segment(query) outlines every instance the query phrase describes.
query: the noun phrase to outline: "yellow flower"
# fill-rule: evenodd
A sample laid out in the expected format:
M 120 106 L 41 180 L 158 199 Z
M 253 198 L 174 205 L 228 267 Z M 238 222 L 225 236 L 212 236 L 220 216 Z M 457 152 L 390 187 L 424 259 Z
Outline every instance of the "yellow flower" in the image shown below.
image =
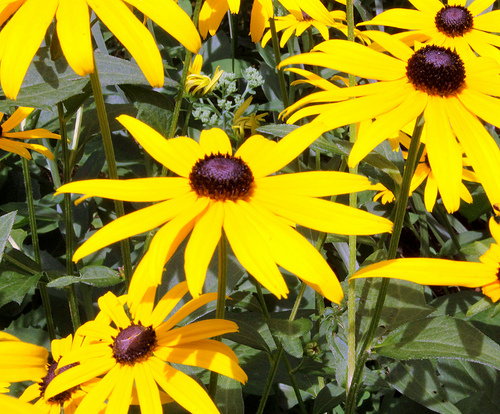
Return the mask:
M 102 376 L 101 380 L 90 390 L 78 407 L 76 414 L 92 412 L 108 398 L 107 412 L 126 412 L 132 398 L 134 383 L 142 413 L 162 413 L 159 387 L 188 411 L 204 413 L 218 413 L 217 408 L 202 387 L 192 378 L 171 366 L 172 363 L 196 366 L 214 371 L 244 383 L 248 378 L 238 364 L 237 356 L 226 344 L 208 338 L 237 331 L 237 325 L 233 322 L 218 319 L 198 321 L 178 328 L 174 327 L 191 313 L 205 304 L 216 299 L 217 294 L 207 294 L 191 300 L 165 320 L 188 291 L 186 283 L 182 282 L 167 292 L 155 307 L 153 306 L 156 289 L 148 289 L 138 306 L 130 310 L 131 318 L 126 313 L 127 296 L 116 297 L 110 291 L 98 300 L 101 311 L 94 321 L 87 322 L 77 332 L 86 336 L 89 343 L 62 358 L 60 364 L 65 365 L 76 363 L 80 364 L 57 375 L 48 386 L 45 395 L 49 398 L 86 381 Z
M 0 149 L 17 154 L 27 159 L 31 159 L 31 153 L 27 150 L 32 150 L 40 153 L 52 160 L 54 159 L 53 154 L 44 146 L 37 144 L 31 144 L 16 140 L 47 138 L 60 139 L 60 135 L 52 133 L 44 129 L 38 128 L 38 129 L 19 132 L 9 132 L 21 123 L 34 110 L 33 108 L 19 107 L 0 127 Z M 3 118 L 4 114 L 0 112 L 0 123 Z
M 347 26 L 341 22 L 346 20 L 345 12 L 337 10 L 329 12 L 329 19 L 326 19 L 324 15 L 321 20 L 316 20 L 303 11 L 291 9 L 291 14 L 275 18 L 276 30 L 277 32 L 284 31 L 280 41 L 280 47 L 284 47 L 286 43 L 295 31 L 295 36 L 299 36 L 306 30 L 311 27 L 315 27 L 326 41 L 329 39 L 329 28 L 333 27 L 341 31 L 347 35 Z M 265 46 L 272 36 L 270 28 L 265 34 L 262 40 L 262 46 Z
M 426 149 L 424 149 L 423 153 L 415 169 L 410 185 L 409 196 L 426 180 L 424 195 L 424 201 L 427 211 L 432 212 L 437 199 L 439 188 L 430 165 Z M 394 197 L 393 193 L 380 183 L 375 185 L 372 189 L 381 191 L 373 197 L 373 201 L 381 200 L 382 204 L 390 203 L 394 201 Z M 466 168 L 462 168 L 462 180 L 474 182 L 480 182 L 474 172 Z M 460 198 L 468 203 L 472 203 L 473 199 L 466 186 L 461 181 L 460 192 Z M 411 138 L 404 133 L 399 134 L 399 141 L 407 148 L 409 148 Z M 468 163 L 466 158 L 463 158 L 463 167 L 467 166 Z M 403 157 L 407 159 L 407 152 L 403 150 Z M 422 134 L 422 140 L 425 141 L 425 129 Z
M 500 96 L 500 66 L 495 60 L 485 57 L 477 57 L 463 61 L 458 54 L 442 47 L 429 45 L 414 51 L 400 41 L 383 32 L 369 31 L 364 33 L 391 53 L 394 57 L 378 52 L 359 44 L 341 40 L 330 40 L 315 47 L 312 53 L 294 56 L 285 60 L 281 65 L 298 64 L 307 64 L 324 66 L 368 79 L 377 79 L 378 82 L 362 84 L 351 88 L 338 88 L 309 95 L 304 103 L 321 103 L 298 110 L 288 121 L 292 123 L 305 116 L 318 115 L 312 122 L 292 132 L 294 140 L 311 142 L 323 132 L 352 123 L 377 118 L 371 125 L 360 132 L 349 157 L 349 165 L 354 166 L 382 141 L 400 130 L 423 113 L 427 130 L 427 150 L 433 173 L 448 211 L 455 211 L 459 208 L 462 171 L 462 152 L 457 137 L 492 204 L 500 203 L 500 150 L 479 119 L 500 127 L 500 101 L 495 97 Z M 293 111 L 303 104 L 299 101 L 293 108 Z
M 463 262 L 451 260 L 430 258 L 404 258 L 385 261 L 370 265 L 356 272 L 350 279 L 381 277 L 405 280 L 424 285 L 447 286 L 460 286 L 472 288 L 481 287 L 484 294 L 494 302 L 500 300 L 500 282 L 499 278 L 500 256 L 500 226 L 492 216 L 489 223 L 490 231 L 496 242 L 492 243 L 488 251 L 480 257 L 481 263 L 471 262 Z
M 196 29 L 189 16 L 172 0 L 74 0 L 10 0 L 0 13 L 0 24 L 7 22 L 0 33 L 0 80 L 3 91 L 8 98 L 16 98 L 29 65 L 45 36 L 47 29 L 55 17 L 56 21 L 55 26 L 62 50 L 69 64 L 78 75 L 83 76 L 93 72 L 93 49 L 91 39 L 89 6 L 99 18 L 126 48 L 134 58 L 152 86 L 161 87 L 164 81 L 164 74 L 161 56 L 152 35 L 147 29 L 134 15 L 130 8 L 134 7 L 154 21 L 195 54 L 202 44 Z
M 40 377 L 44 375 L 48 356 L 48 352 L 45 348 L 32 344 L 23 342 L 8 333 L 0 332 L 0 353 L 2 356 L 2 360 L 0 363 L 0 381 L 18 382 Z
M 256 129 L 260 126 L 264 119 L 268 114 L 267 112 L 257 115 L 253 113 L 249 116 L 242 116 L 253 100 L 251 95 L 247 100 L 245 100 L 235 113 L 232 128 L 241 140 L 245 137 L 245 130 L 250 130 L 252 136 L 256 134 Z
M 210 93 L 215 89 L 218 81 L 224 72 L 217 67 L 215 73 L 212 78 L 201 74 L 201 70 L 203 62 L 203 59 L 201 55 L 196 55 L 189 68 L 188 75 L 186 81 L 185 88 L 185 92 L 195 97 L 200 97 Z
M 411 10 L 395 8 L 386 11 L 369 21 L 361 23 L 365 25 L 385 25 L 405 29 L 410 31 L 398 33 L 397 37 L 405 41 L 412 43 L 416 40 L 450 48 L 464 56 L 473 54 L 474 50 L 478 55 L 492 57 L 500 63 L 500 52 L 497 47 L 500 46 L 500 39 L 496 33 L 500 32 L 500 10 L 483 13 L 495 1 L 491 0 L 474 0 L 466 7 L 466 0 L 448 0 L 447 5 L 443 5 L 440 0 L 409 0 L 418 10 Z
M 208 33 L 213 36 L 219 27 L 222 19 L 229 9 L 232 13 L 238 13 L 240 6 L 240 0 L 205 0 L 200 12 L 199 25 L 200 33 L 204 39 Z M 279 0 L 282 5 L 291 13 L 297 16 L 303 12 L 316 21 L 328 26 L 333 21 L 326 7 L 318 0 L 304 0 L 300 1 L 292 0 Z M 251 14 L 250 31 L 252 41 L 256 43 L 261 39 L 269 19 L 274 16 L 272 0 L 254 0 Z
M 76 251 L 73 260 L 77 261 L 98 249 L 125 238 L 164 225 L 154 236 L 148 251 L 135 272 L 130 290 L 132 295 L 153 283 L 159 284 L 164 265 L 184 239 L 192 232 L 185 252 L 185 270 L 190 292 L 195 297 L 201 293 L 209 263 L 220 238 L 223 229 L 238 260 L 260 283 L 278 297 L 287 296 L 288 290 L 277 264 L 295 274 L 330 300 L 339 303 L 343 295 L 340 285 L 332 270 L 317 250 L 289 225 L 295 223 L 320 231 L 342 234 L 373 234 L 391 231 L 392 223 L 386 219 L 340 204 L 318 198 L 368 189 L 371 185 L 366 177 L 336 172 L 310 172 L 268 176 L 285 166 L 306 148 L 286 138 L 277 143 L 258 135 L 248 138 L 233 156 L 231 144 L 225 132 L 219 129 L 202 131 L 199 143 L 185 136 L 166 140 L 150 127 L 131 117 L 123 115 L 118 118 L 149 154 L 179 177 L 161 177 L 126 180 L 94 180 L 69 183 L 58 189 L 59 193 L 84 193 L 86 197 L 97 196 L 131 201 L 160 202 L 111 222 L 96 233 Z
M 44 412 L 34 406 L 23 401 L 17 399 L 8 395 L 0 394 L 0 406 L 3 413 L 14 414 L 44 414 Z

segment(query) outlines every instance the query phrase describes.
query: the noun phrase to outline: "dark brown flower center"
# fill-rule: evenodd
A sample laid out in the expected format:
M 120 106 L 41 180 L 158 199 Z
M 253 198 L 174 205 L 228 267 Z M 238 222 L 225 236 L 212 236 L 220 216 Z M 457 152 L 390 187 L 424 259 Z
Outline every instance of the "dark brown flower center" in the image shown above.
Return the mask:
M 207 155 L 202 159 L 198 160 L 194 166 L 189 176 L 192 189 L 200 196 L 205 196 L 218 201 L 242 199 L 250 194 L 254 180 L 253 175 L 247 164 L 240 158 L 225 154 L 215 154 Z
M 58 370 L 57 374 L 58 362 L 54 361 L 48 365 L 48 371 L 46 376 L 42 380 L 39 384 L 40 393 L 41 397 L 43 397 L 48 386 L 53 379 L 59 374 L 65 371 L 78 365 L 79 363 L 75 363 L 64 366 Z M 73 387 L 54 396 L 48 399 L 49 402 L 55 404 L 62 404 L 70 399 L 72 394 L 76 391 L 77 387 Z
M 156 334 L 152 326 L 146 327 L 139 323 L 140 324 L 133 324 L 125 329 L 121 329 L 111 346 L 113 350 L 113 355 L 117 362 L 123 365 L 127 364 L 132 365 L 138 361 L 145 359 L 151 355 L 156 345 Z
M 436 28 L 447 36 L 450 37 L 460 37 L 473 29 L 473 16 L 467 8 L 455 5 L 454 6 L 446 5 L 436 14 L 435 21 Z
M 406 72 L 408 78 L 415 88 L 431 95 L 449 96 L 454 94 L 459 91 L 460 87 L 464 84 L 466 75 L 464 65 L 458 54 L 447 48 L 431 45 L 422 48 L 415 52 L 410 58 L 407 63 Z

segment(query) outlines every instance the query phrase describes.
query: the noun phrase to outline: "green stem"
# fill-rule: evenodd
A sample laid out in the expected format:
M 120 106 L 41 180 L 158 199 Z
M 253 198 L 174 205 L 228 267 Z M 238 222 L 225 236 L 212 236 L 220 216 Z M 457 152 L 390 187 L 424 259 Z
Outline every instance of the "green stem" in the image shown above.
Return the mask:
M 278 36 L 277 35 L 276 27 L 274 17 L 271 17 L 269 20 L 270 28 L 272 36 L 272 42 L 275 59 L 276 68 L 281 62 L 281 55 Z M 278 70 L 278 74 L 279 82 L 282 98 L 284 108 L 287 108 L 289 105 L 286 83 L 284 76 L 284 72 L 282 68 Z
M 71 194 L 66 193 L 63 200 L 64 210 L 64 219 L 66 234 L 66 272 L 68 276 L 73 275 L 73 264 L 72 260 L 73 250 L 73 228 L 71 202 Z M 64 120 L 64 112 L 62 103 L 57 103 L 61 140 L 63 168 L 63 183 L 69 183 L 71 179 L 71 175 L 72 169 L 69 163 L 69 152 L 67 144 L 67 137 L 66 124 Z M 75 332 L 81 324 L 78 305 L 78 301 L 74 284 L 73 284 L 65 288 L 68 300 L 73 327 Z
M 35 260 L 42 269 L 42 266 L 39 241 L 37 229 L 36 216 L 34 202 L 33 191 L 30 173 L 29 170 L 28 160 L 23 157 L 22 160 L 22 166 L 25 185 L 29 221 L 31 230 L 32 242 Z M 47 324 L 47 329 L 49 334 L 50 340 L 56 339 L 55 330 L 49 296 L 47 290 L 46 284 L 39 280 L 38 285 L 40 293 Z
M 420 145 L 420 139 L 423 126 L 423 113 L 416 120 L 415 127 L 413 132 L 407 160 L 403 175 L 401 187 L 398 196 L 397 194 L 396 210 L 393 229 L 388 251 L 388 259 L 392 259 L 396 257 L 397 250 L 402 229 L 408 200 L 411 181 L 415 168 Z M 390 279 L 384 278 L 381 283 L 376 303 L 370 324 L 364 338 L 364 340 L 359 350 L 351 385 L 348 391 L 345 412 L 347 414 L 352 414 L 355 412 L 357 400 L 357 392 L 361 385 L 362 376 L 365 364 L 369 356 L 371 348 L 380 319 Z
M 218 287 L 217 294 L 216 319 L 225 319 L 226 286 L 227 276 L 227 239 L 224 233 L 222 233 L 218 247 Z M 215 398 L 217 389 L 218 377 L 218 373 L 213 371 L 210 373 L 209 394 L 213 400 Z M 219 336 L 214 339 L 221 341 L 223 337 Z
M 348 286 L 347 298 L 348 314 L 348 353 L 347 376 L 347 388 L 348 392 L 353 378 L 356 361 L 356 327 L 355 323 L 356 319 L 356 299 L 355 288 L 356 290 L 355 279 Z M 350 277 L 356 270 L 356 265 L 357 239 L 356 235 L 349 235 L 349 266 L 348 271 Z M 346 13 L 348 32 L 348 41 L 354 42 L 354 21 L 353 0 L 347 0 L 346 7 Z M 357 124 L 351 124 L 349 130 L 349 140 L 352 144 L 356 141 L 357 133 Z M 349 196 L 349 206 L 357 209 L 357 193 L 351 193 Z M 349 74 L 349 87 L 354 87 L 356 83 L 355 75 Z M 353 168 L 349 168 L 349 173 L 357 175 L 358 169 L 357 165 Z
M 109 178 L 116 180 L 118 179 L 118 173 L 109 124 L 97 67 L 94 59 L 94 72 L 89 75 L 94 96 L 99 123 L 101 131 L 108 169 Z M 127 286 L 129 285 L 132 274 L 132 267 L 131 262 L 130 247 L 128 239 L 120 241 L 124 270 L 124 274 Z M 121 200 L 114 200 L 115 209 L 117 218 L 124 216 L 125 214 L 123 203 Z

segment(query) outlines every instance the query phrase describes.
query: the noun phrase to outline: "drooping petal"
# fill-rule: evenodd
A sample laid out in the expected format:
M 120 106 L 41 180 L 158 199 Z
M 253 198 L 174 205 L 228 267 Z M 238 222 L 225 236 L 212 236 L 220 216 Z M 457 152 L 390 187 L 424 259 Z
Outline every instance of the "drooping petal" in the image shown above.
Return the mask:
M 1 125 L 2 129 L 2 136 L 6 136 L 4 134 L 12 129 L 17 126 L 33 112 L 35 108 L 20 107 Z
M 3 91 L 6 96 L 11 99 L 16 99 L 18 93 L 28 68 L 36 52 L 39 48 L 47 30 L 55 15 L 59 0 L 31 0 L 23 4 L 3 29 L 0 33 L 0 43 L 4 45 L 1 57 L 0 76 L 0 80 Z
M 316 197 L 321 197 L 334 195 L 345 194 L 371 189 L 372 183 L 365 177 L 360 175 L 333 171 L 312 171 L 292 174 L 284 174 L 269 176 L 256 180 L 256 186 L 255 191 L 262 189 L 266 191 L 284 192 L 303 196 Z
M 480 121 L 465 108 L 457 98 L 448 98 L 446 107 L 447 113 L 454 131 L 463 147 L 468 158 L 482 184 L 489 199 L 492 205 L 500 202 L 500 150 L 497 144 L 484 128 Z
M 108 292 L 104 295 L 98 299 L 99 308 L 108 315 L 118 328 L 124 329 L 130 326 L 131 322 L 129 318 L 126 314 L 123 308 L 122 304 L 112 292 Z
M 159 347 L 165 347 L 178 346 L 224 334 L 238 331 L 238 327 L 235 322 L 218 319 L 210 319 L 191 323 L 179 328 L 169 330 L 165 332 L 163 328 L 157 330 L 157 341 Z M 157 352 L 161 352 L 160 348 Z
M 188 177 L 195 162 L 204 155 L 203 151 L 197 142 L 185 137 L 167 140 L 152 128 L 140 121 L 127 115 L 120 115 L 117 119 L 134 137 L 152 157 L 180 176 L 184 177 Z
M 456 211 L 460 206 L 460 187 L 462 176 L 462 152 L 450 127 L 445 110 L 446 99 L 441 97 L 429 96 L 428 106 L 425 111 L 425 118 L 427 135 L 426 136 L 426 146 L 429 162 L 445 207 L 449 213 Z
M 323 296 L 332 301 L 339 304 L 343 297 L 342 289 L 336 276 L 328 264 L 317 250 L 301 235 L 289 226 L 284 223 L 266 209 L 255 203 L 246 203 L 241 205 L 241 207 L 247 215 L 252 217 L 256 225 L 258 231 L 269 240 L 268 244 L 274 259 L 279 265 L 296 275 L 304 281 Z
M 150 0 L 146 1 L 138 0 L 128 0 L 125 2 L 135 7 L 164 29 L 168 33 L 182 44 L 187 49 L 193 53 L 197 53 L 201 46 L 201 40 L 197 30 L 191 19 L 175 1 L 171 0 Z
M 497 243 L 500 243 L 500 225 L 495 221 L 494 217 L 491 217 L 489 221 L 489 229 L 491 234 L 494 238 Z
M 238 361 L 234 354 L 231 357 L 227 355 L 228 351 L 232 352 L 228 346 L 218 341 L 210 340 L 202 340 L 192 343 L 184 344 L 179 347 L 164 347 L 159 351 L 162 359 L 172 363 L 201 367 L 232 378 L 242 383 L 246 382 L 248 377 L 238 364 Z
M 75 262 L 88 255 L 108 245 L 134 235 L 142 233 L 157 227 L 177 216 L 196 203 L 197 197 L 192 191 L 185 195 L 150 206 L 119 218 L 106 225 L 88 239 L 83 245 L 78 248 L 73 257 Z
M 27 149 L 25 147 L 24 143 L 20 142 L 17 142 L 6 139 L 0 138 L 0 149 L 17 154 L 29 160 L 32 159 L 31 155 Z
M 185 263 L 184 267 L 187 281 L 191 295 L 195 297 L 201 294 L 208 267 L 216 247 L 221 237 L 224 217 L 224 203 L 214 201 L 204 214 L 197 219 L 185 251 Z
M 113 390 L 108 399 L 106 411 L 107 409 L 111 412 L 126 414 L 129 410 L 131 400 L 133 384 L 134 385 L 133 366 L 129 365 L 118 365 L 120 368 L 120 374 L 117 378 Z
M 255 194 L 253 200 L 257 201 L 275 214 L 283 217 L 293 222 L 316 230 L 330 233 L 351 235 L 355 234 L 360 235 L 366 235 L 390 232 L 392 228 L 392 223 L 388 220 L 382 217 L 376 216 L 367 212 L 341 204 L 320 199 L 313 198 L 294 195 L 289 195 L 284 193 L 277 195 L 270 191 L 262 191 L 257 194 Z
M 279 298 L 284 297 L 288 294 L 288 288 L 269 250 L 268 242 L 259 233 L 255 227 L 255 225 L 243 212 L 239 204 L 246 202 L 239 199 L 236 203 L 226 201 L 225 209 L 224 230 L 234 253 L 240 262 L 249 272 L 260 283 Z
M 124 180 L 98 179 L 92 180 L 76 181 L 63 185 L 57 190 L 56 194 L 65 193 L 78 193 L 83 194 L 87 197 L 100 197 L 118 200 L 134 202 L 146 202 L 161 201 L 171 199 L 182 196 L 192 191 L 187 179 L 183 177 L 152 177 L 150 178 L 144 178 Z
M 69 64 L 78 75 L 83 76 L 93 72 L 94 68 L 93 59 L 93 52 L 90 28 L 90 17 L 86 0 L 59 0 L 59 4 L 56 15 L 57 21 L 56 29 L 60 44 L 65 57 Z
M 141 412 L 151 414 L 162 414 L 163 412 L 158 386 L 157 386 L 149 363 L 145 361 L 146 362 L 133 364 L 133 378 L 135 379 L 138 396 L 141 409 Z
M 218 410 L 208 395 L 196 381 L 185 374 L 177 370 L 157 359 L 152 358 L 147 362 L 150 364 L 155 381 L 162 387 L 164 391 L 183 407 L 190 412 L 197 412 L 207 414 L 219 414 Z
M 218 128 L 213 128 L 209 130 L 204 130 L 201 132 L 199 144 L 207 155 L 215 154 L 216 155 L 219 153 L 232 155 L 232 149 L 231 144 L 229 138 L 226 133 L 222 130 Z
M 39 128 L 37 129 L 10 133 L 5 131 L 1 136 L 12 139 L 37 139 L 41 138 L 60 139 L 60 135 L 52 133 L 45 129 Z
M 127 49 L 135 59 L 150 84 L 154 87 L 159 87 L 163 86 L 164 80 L 164 74 L 162 60 L 157 46 L 151 34 L 147 29 L 133 14 L 123 1 L 115 0 L 108 0 L 104 1 L 96 0 L 86 0 L 89 5 L 94 11 L 100 19 L 117 38 Z
M 219 28 L 222 19 L 229 8 L 228 1 L 226 0 L 206 0 L 203 5 L 200 11 L 199 22 L 199 30 L 202 37 L 206 38 L 208 33 L 213 36 Z
M 500 115 L 498 111 L 500 110 L 500 99 L 489 96 L 470 89 L 465 89 L 462 93 L 458 95 L 458 98 L 469 111 L 485 121 L 494 125 L 500 127 Z
M 250 28 L 250 33 L 252 41 L 256 43 L 261 39 L 265 29 L 267 23 L 269 19 L 273 14 L 273 10 L 272 1 L 266 0 L 254 0 L 251 13 Z
M 427 211 L 432 212 L 433 209 L 436 202 L 437 197 L 438 193 L 438 186 L 433 174 L 430 171 L 428 178 L 425 188 L 424 193 L 424 203 Z
M 353 275 L 350 280 L 359 278 L 376 277 L 391 278 L 409 281 L 424 285 L 449 286 L 479 287 L 492 282 L 496 279 L 496 274 L 492 274 L 491 268 L 481 263 L 471 262 L 463 262 L 443 259 L 425 258 L 406 258 L 390 260 L 376 263 L 360 270 Z

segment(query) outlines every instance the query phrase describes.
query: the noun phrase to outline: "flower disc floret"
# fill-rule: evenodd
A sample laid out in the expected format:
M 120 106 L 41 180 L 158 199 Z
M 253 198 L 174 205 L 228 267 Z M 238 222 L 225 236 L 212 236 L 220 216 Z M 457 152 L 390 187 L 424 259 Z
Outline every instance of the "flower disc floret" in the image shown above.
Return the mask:
M 146 327 L 139 323 L 140 324 L 133 324 L 126 328 L 121 330 L 116 337 L 112 345 L 110 345 L 113 350 L 113 356 L 117 362 L 123 365 L 127 364 L 131 365 L 151 355 L 156 345 L 156 334 L 152 326 Z
M 59 374 L 71 368 L 75 367 L 79 363 L 74 363 L 61 367 L 58 371 L 58 362 L 53 360 L 48 366 L 47 370 L 47 374 L 39 383 L 40 395 L 44 397 L 45 391 L 52 380 Z M 77 387 L 73 387 L 48 399 L 49 402 L 55 404 L 62 404 L 72 398 L 72 394 L 76 391 Z
M 205 196 L 218 201 L 243 199 L 250 194 L 254 180 L 252 172 L 246 163 L 239 157 L 234 157 L 228 154 L 219 154 L 206 155 L 203 159 L 198 160 L 193 167 L 189 176 L 191 188 L 200 196 Z
M 467 8 L 455 5 L 445 5 L 436 15 L 435 20 L 436 28 L 441 32 L 450 37 L 460 37 L 472 30 L 473 26 L 473 16 Z
M 447 48 L 431 45 L 422 48 L 415 52 L 408 60 L 406 68 L 406 73 L 408 78 L 415 88 L 429 94 L 427 95 L 450 96 L 456 94 L 465 82 L 465 68 L 463 63 L 458 54 Z

